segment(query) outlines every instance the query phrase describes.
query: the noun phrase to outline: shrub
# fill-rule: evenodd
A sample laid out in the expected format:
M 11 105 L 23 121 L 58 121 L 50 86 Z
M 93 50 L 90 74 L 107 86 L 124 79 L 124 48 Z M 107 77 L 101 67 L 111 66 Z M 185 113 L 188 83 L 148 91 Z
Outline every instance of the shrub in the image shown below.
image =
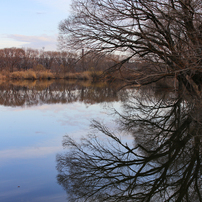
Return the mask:
M 21 79 L 25 79 L 34 80 L 36 79 L 36 74 L 35 72 L 31 70 L 26 70 L 28 71 L 17 71 L 10 73 L 9 77 L 12 79 L 17 79 L 17 80 Z
M 37 75 L 37 79 L 51 79 L 55 78 L 53 74 L 54 73 L 52 73 L 49 71 L 40 71 L 42 72 L 38 72 Z
M 35 72 L 31 70 L 28 70 L 24 72 L 26 73 L 22 76 L 24 76 L 24 79 L 28 79 L 33 80 L 37 79 L 36 74 Z

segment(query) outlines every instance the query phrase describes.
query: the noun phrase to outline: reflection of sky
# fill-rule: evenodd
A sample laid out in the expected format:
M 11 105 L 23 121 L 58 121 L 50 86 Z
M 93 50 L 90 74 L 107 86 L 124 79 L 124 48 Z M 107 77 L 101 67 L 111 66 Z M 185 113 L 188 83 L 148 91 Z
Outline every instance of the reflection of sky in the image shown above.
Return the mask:
M 56 175 L 57 177 L 56 162 L 56 154 L 63 152 L 62 144 L 63 136 L 67 134 L 77 139 L 88 133 L 90 121 L 94 119 L 102 121 L 110 125 L 110 119 L 107 115 L 109 112 L 108 108 L 101 104 L 88 105 L 78 102 L 67 104 L 56 104 L 27 107 L 17 107 L 13 108 L 0 106 L 0 124 L 1 128 L 0 145 L 0 197 L 3 202 L 16 201 L 35 201 L 33 202 L 47 201 L 51 202 L 56 201 L 66 201 L 66 193 L 63 191 L 61 186 L 57 184 Z M 114 103 L 114 106 L 119 107 L 119 103 Z

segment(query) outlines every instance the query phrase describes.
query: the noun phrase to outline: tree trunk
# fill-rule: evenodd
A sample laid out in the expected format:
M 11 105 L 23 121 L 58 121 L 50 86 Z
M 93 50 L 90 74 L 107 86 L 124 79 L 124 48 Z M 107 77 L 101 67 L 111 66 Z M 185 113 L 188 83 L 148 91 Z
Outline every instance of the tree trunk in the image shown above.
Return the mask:
M 183 84 L 188 92 L 193 95 L 197 97 L 201 97 L 201 93 L 199 89 L 199 84 L 196 83 L 193 78 L 186 74 L 180 73 L 177 77 L 179 84 L 179 85 Z

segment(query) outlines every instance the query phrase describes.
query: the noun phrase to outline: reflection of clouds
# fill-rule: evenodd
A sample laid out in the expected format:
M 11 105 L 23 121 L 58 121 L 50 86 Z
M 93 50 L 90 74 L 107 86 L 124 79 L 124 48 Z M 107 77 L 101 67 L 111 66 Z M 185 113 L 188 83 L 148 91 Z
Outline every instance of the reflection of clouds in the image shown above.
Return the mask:
M 92 119 L 103 120 L 110 122 L 111 118 L 108 114 L 107 112 L 103 112 L 101 109 L 99 104 L 97 105 L 91 106 L 88 108 L 83 104 L 82 106 L 76 105 L 73 106 L 67 109 L 67 110 L 63 115 L 62 119 L 59 119 L 58 122 L 60 122 L 64 127 L 65 125 L 72 126 L 77 126 L 82 127 L 80 126 L 89 127 L 89 125 L 92 120 Z
M 116 103 L 118 102 L 104 103 L 98 103 L 87 106 L 84 102 L 82 102 L 76 101 L 78 102 L 67 103 L 45 104 L 31 105 L 33 106 L 28 105 L 17 107 L 19 106 L 14 107 L 6 106 L 0 106 L 0 110 L 3 111 L 25 111 L 29 110 L 36 111 L 36 110 L 43 111 L 52 111 L 55 113 L 63 111 L 68 111 L 70 110 L 76 112 L 85 112 L 87 117 L 88 116 L 90 117 L 92 113 L 96 113 L 99 111 L 100 114 L 109 114 L 113 108 L 120 108 L 121 102 Z
M 0 159 L 14 159 L 18 158 L 22 159 L 29 158 L 36 158 L 43 157 L 50 154 L 55 153 L 61 150 L 63 148 L 59 147 L 30 147 L 32 148 L 24 147 L 26 148 L 16 149 L 12 149 L 4 150 L 0 151 Z
M 22 194 L 26 194 L 30 192 L 32 189 L 31 190 L 32 186 L 31 188 L 26 188 L 28 187 L 21 189 L 22 188 L 18 188 L 15 186 L 16 187 L 15 190 L 12 190 L 12 197 L 15 197 Z M 0 192 L 0 197 L 3 199 L 9 197 L 11 197 L 11 190 L 8 191 Z
M 88 121 L 93 118 L 99 118 L 101 114 L 102 116 L 102 120 L 104 116 L 108 116 L 106 111 L 101 110 L 100 105 L 100 104 L 89 106 L 87 109 L 86 106 L 84 103 L 77 102 L 73 102 L 75 103 L 61 104 L 45 104 L 36 106 L 26 107 L 21 107 L 9 108 L 9 111 L 28 111 L 26 110 L 32 111 L 51 112 L 53 116 L 57 115 L 59 118 L 59 114 L 61 118 L 59 120 L 62 124 L 63 125 L 69 124 L 72 125 L 77 125 L 82 120 Z M 50 114 L 47 115 L 50 116 Z M 62 114 L 62 118 L 61 116 Z
M 36 130 L 35 134 L 45 134 L 43 132 L 37 131 Z
M 25 111 L 30 110 L 37 111 L 35 110 L 44 111 L 53 111 L 55 113 L 63 111 L 69 109 L 67 110 L 72 110 L 72 111 L 76 110 L 78 111 L 82 104 L 80 103 L 78 103 L 74 102 L 76 103 L 60 104 L 61 103 L 57 104 L 45 104 L 32 106 L 16 107 L 7 107 L 9 111 Z M 2 106 L 3 110 L 7 110 L 5 109 L 7 108 L 3 107 Z
M 50 202 L 50 201 L 53 202 L 66 201 L 67 196 L 66 193 L 62 193 L 64 194 L 57 194 L 53 195 L 49 194 L 49 196 L 36 197 L 34 200 L 30 200 L 30 202 L 36 202 L 34 201 L 41 202 L 47 201 Z
M 21 181 L 20 184 L 12 181 L 14 180 L 4 180 L 0 182 L 0 186 L 3 187 L 5 187 L 5 185 L 9 185 L 11 184 L 14 186 L 9 186 L 9 189 L 7 190 L 1 191 L 0 194 L 1 201 L 7 201 L 8 198 L 10 198 L 9 202 L 10 201 L 18 201 L 19 197 L 22 198 L 23 198 L 23 196 L 27 195 L 34 191 L 36 192 L 39 190 L 44 188 L 44 186 L 48 186 L 47 185 L 45 181 L 39 181 L 36 177 L 34 181 L 33 179 L 31 184 L 29 180 L 27 180 Z M 56 193 L 52 192 L 52 193 L 49 192 L 48 194 L 44 196 L 36 195 L 31 195 L 29 198 L 29 202 L 47 202 L 45 201 L 51 202 L 66 201 L 66 193 L 60 192 L 62 193 Z M 20 185 L 20 188 L 16 187 L 19 185 Z
M 42 202 L 47 201 L 51 202 L 66 201 L 66 193 L 56 194 L 52 193 L 52 195 L 50 192 L 48 196 L 42 196 L 40 197 L 36 196 L 31 199 L 29 199 L 29 202 Z M 33 191 L 32 187 L 28 188 L 23 187 L 23 189 L 21 188 L 14 190 L 12 190 L 12 197 L 14 197 L 12 198 L 25 194 L 23 195 L 28 194 L 32 191 Z M 9 197 L 11 197 L 11 191 L 8 191 L 0 193 L 0 197 L 4 199 L 4 198 Z

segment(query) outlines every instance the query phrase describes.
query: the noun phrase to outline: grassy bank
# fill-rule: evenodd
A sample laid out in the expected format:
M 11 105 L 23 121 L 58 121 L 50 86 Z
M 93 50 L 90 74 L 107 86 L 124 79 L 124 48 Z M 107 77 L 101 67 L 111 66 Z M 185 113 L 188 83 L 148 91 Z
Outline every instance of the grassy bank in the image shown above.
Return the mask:
M 100 76 L 102 75 L 102 72 L 100 71 L 95 72 L 89 71 L 73 73 L 53 73 L 50 71 L 42 71 L 26 70 L 28 71 L 24 71 L 6 72 L 0 72 L 0 80 L 44 80 L 59 79 L 78 80 L 85 80 L 96 81 L 100 80 Z
M 102 71 L 92 71 L 76 72 L 72 73 L 72 72 L 67 73 L 61 72 L 52 72 L 49 70 L 42 70 L 38 71 L 33 69 L 28 69 L 30 70 L 22 71 L 13 71 L 15 72 L 4 71 L 0 72 L 0 80 L 10 80 L 23 81 L 30 80 L 34 81 L 41 80 L 55 80 L 59 79 L 72 80 L 77 80 L 86 81 L 97 82 L 101 81 L 114 82 L 118 82 L 122 81 L 125 82 L 129 82 L 140 79 L 141 77 L 145 75 L 131 71 L 117 72 L 109 73 L 105 74 L 104 75 Z

